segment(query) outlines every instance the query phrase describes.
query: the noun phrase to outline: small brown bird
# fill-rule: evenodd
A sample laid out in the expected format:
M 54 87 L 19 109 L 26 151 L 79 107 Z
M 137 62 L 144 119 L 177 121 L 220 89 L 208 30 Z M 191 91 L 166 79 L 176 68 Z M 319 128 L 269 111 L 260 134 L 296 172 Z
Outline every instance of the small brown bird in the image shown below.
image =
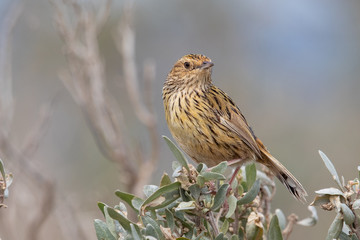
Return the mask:
M 266 166 L 287 188 L 298 200 L 304 202 L 307 195 L 306 191 L 298 180 L 276 159 L 269 153 L 264 145 L 254 134 L 240 110 L 226 93 L 212 84 L 211 76 L 213 64 L 210 59 L 203 55 L 197 54 L 189 54 L 178 60 L 168 75 L 164 85 L 162 94 L 166 119 L 169 129 L 174 138 L 183 150 L 197 163 L 204 163 L 210 167 L 214 166 L 223 161 L 240 160 L 240 165 L 250 161 L 256 161 Z M 239 170 L 240 166 L 237 166 L 235 173 Z

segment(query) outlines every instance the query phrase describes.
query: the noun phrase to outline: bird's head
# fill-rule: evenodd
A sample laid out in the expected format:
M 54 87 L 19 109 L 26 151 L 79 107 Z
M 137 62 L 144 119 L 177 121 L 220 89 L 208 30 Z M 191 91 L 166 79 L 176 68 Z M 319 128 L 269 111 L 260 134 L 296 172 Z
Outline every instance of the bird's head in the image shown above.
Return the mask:
M 192 87 L 207 85 L 211 85 L 211 71 L 214 64 L 212 63 L 210 58 L 200 54 L 188 54 L 179 59 L 174 65 L 172 69 L 168 75 L 167 80 L 168 82 L 172 82 L 178 84 L 182 84 L 190 86 L 195 85 Z

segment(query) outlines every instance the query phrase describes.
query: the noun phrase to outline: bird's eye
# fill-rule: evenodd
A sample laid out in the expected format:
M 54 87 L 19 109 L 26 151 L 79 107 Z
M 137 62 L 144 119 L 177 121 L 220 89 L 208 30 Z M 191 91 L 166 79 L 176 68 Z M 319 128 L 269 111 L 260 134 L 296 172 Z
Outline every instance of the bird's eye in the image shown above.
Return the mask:
M 190 68 L 190 63 L 189 62 L 185 62 L 184 65 L 185 68 L 188 69 Z

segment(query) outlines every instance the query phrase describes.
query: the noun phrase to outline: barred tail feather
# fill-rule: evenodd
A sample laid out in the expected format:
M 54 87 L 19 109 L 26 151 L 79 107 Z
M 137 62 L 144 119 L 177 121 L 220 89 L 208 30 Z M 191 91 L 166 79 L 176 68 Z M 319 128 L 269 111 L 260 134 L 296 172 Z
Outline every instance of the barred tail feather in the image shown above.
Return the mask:
M 268 152 L 262 144 L 258 147 L 260 147 L 262 159 L 258 159 L 258 163 L 259 162 L 269 168 L 272 173 L 279 179 L 282 184 L 286 186 L 290 193 L 298 200 L 303 203 L 307 202 L 305 197 L 308 195 L 306 191 L 301 184 L 283 165 Z

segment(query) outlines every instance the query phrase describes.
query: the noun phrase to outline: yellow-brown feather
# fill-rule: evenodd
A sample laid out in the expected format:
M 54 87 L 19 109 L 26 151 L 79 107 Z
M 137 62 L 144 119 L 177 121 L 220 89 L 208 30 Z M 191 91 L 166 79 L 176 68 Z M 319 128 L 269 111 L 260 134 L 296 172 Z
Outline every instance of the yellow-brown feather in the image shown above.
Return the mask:
M 278 161 L 268 152 L 260 140 L 257 139 L 240 110 L 226 93 L 212 84 L 211 77 L 211 60 L 203 55 L 195 54 L 189 54 L 178 60 L 169 74 L 163 88 L 163 98 L 166 120 L 170 131 L 174 138 L 183 150 L 195 161 L 199 163 L 204 163 L 211 167 L 223 161 L 227 161 L 239 159 L 241 163 L 249 161 L 256 161 L 263 164 L 269 168 L 289 190 L 297 199 L 303 201 L 307 193 L 296 178 Z

